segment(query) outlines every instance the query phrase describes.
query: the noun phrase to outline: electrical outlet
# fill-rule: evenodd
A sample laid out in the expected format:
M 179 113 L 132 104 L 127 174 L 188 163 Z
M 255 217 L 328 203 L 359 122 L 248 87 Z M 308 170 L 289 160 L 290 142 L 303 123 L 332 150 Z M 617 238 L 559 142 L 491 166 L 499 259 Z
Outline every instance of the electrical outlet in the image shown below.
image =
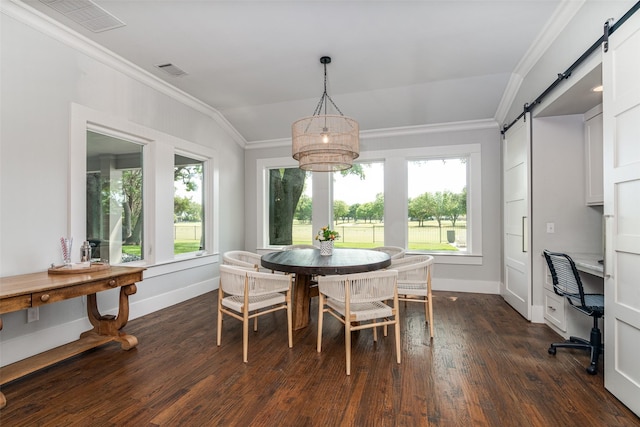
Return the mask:
M 29 323 L 40 320 L 39 319 L 39 307 L 32 307 L 27 309 L 27 322 Z
M 551 234 L 555 232 L 555 224 L 553 223 L 547 223 L 546 226 L 546 231 Z

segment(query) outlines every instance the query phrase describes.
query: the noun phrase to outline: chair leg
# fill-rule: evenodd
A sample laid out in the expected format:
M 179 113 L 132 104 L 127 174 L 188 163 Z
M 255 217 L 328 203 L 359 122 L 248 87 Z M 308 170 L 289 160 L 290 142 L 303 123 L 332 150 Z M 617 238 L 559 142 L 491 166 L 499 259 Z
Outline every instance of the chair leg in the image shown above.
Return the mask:
M 245 310 L 243 322 L 243 362 L 246 363 L 248 362 L 248 333 L 249 325 L 248 312 Z
M 217 346 L 220 346 L 221 344 L 222 321 L 222 313 L 219 309 L 218 311 L 217 328 Z
M 291 300 L 290 295 L 288 295 L 287 298 L 287 311 L 288 333 L 288 342 L 289 348 L 293 348 L 292 329 L 292 319 Z
M 345 345 L 346 367 L 346 375 L 350 375 L 351 357 L 351 334 L 350 323 L 348 319 L 346 319 L 345 324 Z
M 221 299 L 220 293 L 222 293 L 222 289 L 219 289 L 218 308 L 217 329 L 217 346 L 221 346 L 221 340 L 222 326 L 223 314 L 221 308 L 221 303 L 222 297 Z
M 561 343 L 552 343 L 548 349 L 548 353 L 555 356 L 557 348 L 572 348 L 586 350 L 590 351 L 590 364 L 586 369 L 587 373 L 594 375 L 597 373 L 599 356 L 603 351 L 601 332 L 597 325 L 597 318 L 594 317 L 594 326 L 591 331 L 590 340 L 586 340 L 582 338 L 572 336 L 567 340 Z
M 319 304 L 318 314 L 318 318 L 317 323 L 318 321 L 317 344 L 317 352 L 321 352 L 322 339 L 323 321 L 324 313 L 323 309 L 324 301 L 324 296 L 320 293 L 318 298 Z
M 590 336 L 591 349 L 590 360 L 590 365 L 585 369 L 589 374 L 594 375 L 597 373 L 599 356 L 602 352 L 601 332 L 597 325 L 597 317 L 594 322 L 595 326 L 592 328 Z
M 377 326 L 373 326 L 373 336 L 374 342 L 377 342 Z M 373 319 L 373 324 L 376 325 L 376 321 L 374 320 Z M 385 331 L 385 335 L 386 337 L 386 333 Z
M 432 297 L 430 293 L 427 297 L 427 312 L 430 332 L 430 338 L 433 339 L 434 337 L 433 313 L 432 301 Z
M 401 354 L 400 349 L 401 351 L 400 332 L 400 323 L 398 318 L 396 316 L 395 329 L 395 338 L 397 362 L 399 365 L 401 362 Z
M 397 363 L 399 364 L 401 363 L 400 328 L 399 306 L 399 302 L 397 298 L 397 293 L 394 299 L 394 310 L 393 314 L 395 322 L 395 329 L 396 349 Z

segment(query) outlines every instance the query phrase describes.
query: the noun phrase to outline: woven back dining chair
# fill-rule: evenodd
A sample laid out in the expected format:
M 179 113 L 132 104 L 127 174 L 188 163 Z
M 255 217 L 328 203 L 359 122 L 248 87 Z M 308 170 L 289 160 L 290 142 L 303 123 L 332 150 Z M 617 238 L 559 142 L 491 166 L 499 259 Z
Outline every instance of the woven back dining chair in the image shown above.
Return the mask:
M 405 251 L 402 247 L 392 246 L 378 246 L 380 247 L 375 247 L 371 249 L 373 250 L 383 252 L 389 254 L 392 260 L 395 259 L 400 259 L 404 257 L 405 255 Z
M 254 318 L 254 331 L 257 331 L 257 320 L 259 316 L 281 310 L 286 310 L 287 316 L 288 346 L 292 348 L 292 324 L 291 295 L 292 281 L 290 275 L 266 273 L 254 271 L 243 267 L 228 265 L 220 265 L 220 281 L 218 293 L 217 345 L 221 346 L 221 340 L 223 320 L 223 314 L 241 321 L 243 328 L 243 360 L 246 364 L 248 360 L 248 334 L 249 320 Z
M 233 265 L 242 267 L 247 268 L 251 268 L 257 271 L 264 272 L 269 272 L 273 273 L 273 271 L 265 268 L 261 266 L 261 255 L 252 252 L 240 250 L 235 250 L 223 253 L 223 263 L 227 265 Z
M 429 330 L 430 338 L 433 339 L 434 335 L 432 293 L 431 279 L 434 260 L 433 256 L 425 255 L 419 256 L 411 256 L 400 259 L 393 260 L 389 268 L 398 271 L 398 293 L 400 301 L 419 302 L 424 304 L 425 308 L 425 320 L 429 326 Z
M 395 339 L 397 363 L 401 364 L 400 345 L 400 327 L 398 319 L 398 296 L 396 290 L 397 271 L 392 270 L 381 270 L 371 272 L 352 274 L 318 277 L 319 300 L 317 351 L 321 353 L 323 323 L 324 313 L 328 313 L 337 319 L 344 325 L 345 335 L 346 374 L 350 376 L 351 368 L 351 332 L 365 329 L 373 329 L 373 339 L 377 342 L 377 326 L 383 326 L 384 335 L 387 336 L 387 325 L 393 325 L 395 329 Z M 388 301 L 393 301 L 393 305 L 388 305 Z

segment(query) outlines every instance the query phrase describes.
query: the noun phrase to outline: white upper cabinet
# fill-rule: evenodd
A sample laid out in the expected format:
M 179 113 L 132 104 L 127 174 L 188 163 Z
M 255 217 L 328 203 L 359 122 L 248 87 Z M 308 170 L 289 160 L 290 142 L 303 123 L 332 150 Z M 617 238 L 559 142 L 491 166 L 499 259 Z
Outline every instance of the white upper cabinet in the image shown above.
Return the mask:
M 603 126 L 602 105 L 598 105 L 584 114 L 585 124 L 585 197 L 586 205 L 603 205 L 603 196 L 604 192 L 603 181 Z

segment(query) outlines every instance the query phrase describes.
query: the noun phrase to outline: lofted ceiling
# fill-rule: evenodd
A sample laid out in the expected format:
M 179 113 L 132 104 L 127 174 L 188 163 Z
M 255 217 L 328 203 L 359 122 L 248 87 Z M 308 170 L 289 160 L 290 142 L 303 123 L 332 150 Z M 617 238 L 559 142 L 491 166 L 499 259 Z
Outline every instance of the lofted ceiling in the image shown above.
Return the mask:
M 96 0 L 96 4 L 123 22 L 124 26 L 100 32 L 93 32 L 45 4 L 54 0 L 25 0 L 27 4 L 219 111 L 249 143 L 290 137 L 292 121 L 313 113 L 323 91 L 323 68 L 318 59 L 325 55 L 333 57 L 328 69 L 328 92 L 343 113 L 358 120 L 362 131 L 476 120 L 495 119 L 510 79 L 520 62 L 565 0 L 507 0 L 321 1 L 299 0 L 292 1 L 144 0 Z M 168 63 L 185 70 L 186 75 L 174 77 L 156 66 Z

